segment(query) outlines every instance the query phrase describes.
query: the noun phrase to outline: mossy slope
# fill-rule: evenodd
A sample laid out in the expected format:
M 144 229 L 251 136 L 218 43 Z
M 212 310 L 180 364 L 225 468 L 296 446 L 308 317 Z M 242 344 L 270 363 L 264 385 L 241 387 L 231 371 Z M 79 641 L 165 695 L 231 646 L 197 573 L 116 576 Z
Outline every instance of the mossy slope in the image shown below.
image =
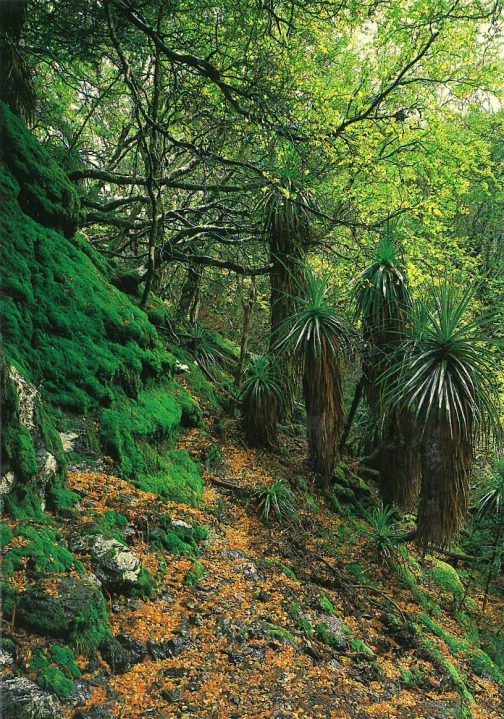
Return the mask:
M 62 171 L 24 126 L 4 104 L 0 103 L 1 152 L 0 157 L 0 219 L 2 278 L 2 340 L 8 362 L 13 363 L 27 380 L 39 388 L 53 419 L 64 413 L 87 414 L 96 418 L 102 448 L 116 460 L 120 474 L 160 491 L 164 496 L 195 501 L 202 495 L 201 477 L 187 454 L 183 459 L 164 455 L 175 447 L 173 440 L 180 426 L 197 424 L 202 418 L 197 403 L 172 379 L 175 358 L 166 349 L 148 315 L 112 283 L 118 268 L 101 257 L 83 237 L 74 234 L 78 212 L 78 202 L 75 190 Z M 17 435 L 3 450 L 22 459 L 23 472 L 29 477 L 37 473 L 29 442 Z M 7 437 L 10 424 L 5 424 Z

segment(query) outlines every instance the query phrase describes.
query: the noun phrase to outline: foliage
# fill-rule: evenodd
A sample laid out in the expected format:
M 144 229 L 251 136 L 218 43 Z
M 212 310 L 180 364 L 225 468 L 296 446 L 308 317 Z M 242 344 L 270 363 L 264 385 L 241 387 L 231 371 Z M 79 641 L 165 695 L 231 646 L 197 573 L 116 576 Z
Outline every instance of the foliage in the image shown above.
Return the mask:
M 392 560 L 395 556 L 398 536 L 397 513 L 395 507 L 381 505 L 375 508 L 366 516 L 371 527 L 370 532 L 371 540 L 378 556 L 388 561 Z
M 82 563 L 75 559 L 64 545 L 62 537 L 56 530 L 44 525 L 35 526 L 27 523 L 19 523 L 14 532 L 14 537 L 18 539 L 15 546 L 7 550 L 3 558 L 2 567 L 3 575 L 8 578 L 12 576 L 14 572 L 24 566 L 28 565 L 31 571 L 46 573 L 56 573 L 69 572 L 73 569 L 80 573 L 85 572 Z
M 278 345 L 286 355 L 298 355 L 303 362 L 303 388 L 307 417 L 310 458 L 314 471 L 321 477 L 323 486 L 327 489 L 331 483 L 337 456 L 338 439 L 343 429 L 344 411 L 342 390 L 341 363 L 343 353 L 350 345 L 348 326 L 341 317 L 341 310 L 335 297 L 330 275 L 318 277 L 308 265 L 305 271 L 305 289 L 298 302 L 299 307 L 295 314 L 283 322 L 278 331 Z
M 432 288 L 429 298 L 422 301 L 414 319 L 412 331 L 403 348 L 399 350 L 387 375 L 391 382 L 385 389 L 386 400 L 390 407 L 404 408 L 414 413 L 422 433 L 422 485 L 419 508 L 417 536 L 419 542 L 445 544 L 450 543 L 460 529 L 467 512 L 468 498 L 468 481 L 474 453 L 475 440 L 478 433 L 490 432 L 498 427 L 494 380 L 497 368 L 497 363 L 490 338 L 484 333 L 492 318 L 488 315 L 471 318 L 468 314 L 476 288 L 470 287 L 460 291 L 446 281 L 437 288 Z
M 258 506 L 261 513 L 261 517 L 267 525 L 272 517 L 281 522 L 287 520 L 291 520 L 297 516 L 297 502 L 295 496 L 289 486 L 283 480 L 277 480 L 272 484 L 265 488 L 256 490 L 254 494 L 254 498 Z
M 263 355 L 252 361 L 247 365 L 244 384 L 241 390 L 241 403 L 242 425 L 248 441 L 253 445 L 260 445 L 270 448 L 276 446 L 278 427 L 278 408 L 281 401 L 282 393 L 279 377 L 279 368 L 272 356 L 268 355 Z

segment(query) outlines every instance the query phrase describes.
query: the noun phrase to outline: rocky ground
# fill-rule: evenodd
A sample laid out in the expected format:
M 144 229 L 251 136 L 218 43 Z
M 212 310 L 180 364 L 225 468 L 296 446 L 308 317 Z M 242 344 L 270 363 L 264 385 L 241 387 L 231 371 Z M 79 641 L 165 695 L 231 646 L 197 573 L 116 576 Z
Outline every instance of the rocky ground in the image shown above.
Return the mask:
M 435 558 L 406 557 L 419 585 L 408 589 L 390 563 L 378 555 L 367 525 L 351 504 L 328 508 L 316 497 L 302 462 L 303 441 L 295 437 L 287 440 L 283 457 L 246 449 L 231 421 L 212 467 L 206 471 L 205 504 L 201 509 L 165 503 L 106 472 L 72 470 L 68 483 L 81 497 L 75 513 L 65 519 L 61 529 L 72 552 L 106 590 L 112 633 L 102 640 L 98 657 L 78 656 L 79 675 L 72 694 L 62 700 L 35 684 L 37 650 L 47 651 L 47 640 L 29 632 L 31 611 L 53 612 L 56 606 L 70 622 L 79 612 L 92 625 L 95 620 L 92 580 L 83 580 L 76 567 L 48 579 L 35 577 L 28 566 L 16 573 L 17 588 L 31 591 L 31 603 L 20 606 L 3 631 L 13 652 L 3 649 L 4 719 L 55 719 L 62 716 L 78 719 L 157 719 L 320 718 L 417 717 L 423 719 L 472 716 L 476 719 L 497 719 L 502 716 L 502 688 L 489 671 L 474 672 L 468 651 L 453 652 L 453 641 L 464 638 L 454 616 L 456 598 L 432 580 Z M 280 478 L 296 488 L 299 500 L 298 519 L 264 523 L 254 491 Z M 127 522 L 118 528 L 122 540 L 86 532 L 97 517 L 126 516 Z M 180 444 L 198 457 L 208 456 L 211 439 L 197 429 L 184 434 Z M 168 550 L 155 541 L 166 528 L 166 515 L 186 546 Z M 154 597 L 134 596 L 136 587 L 145 587 L 147 569 L 158 585 Z M 425 626 L 426 601 L 446 637 Z M 502 617 L 503 604 L 493 597 L 489 616 Z M 477 612 L 478 596 L 471 595 L 469 605 Z M 24 676 L 15 676 L 18 666 L 24 666 Z M 62 631 L 72 634 L 62 619 Z

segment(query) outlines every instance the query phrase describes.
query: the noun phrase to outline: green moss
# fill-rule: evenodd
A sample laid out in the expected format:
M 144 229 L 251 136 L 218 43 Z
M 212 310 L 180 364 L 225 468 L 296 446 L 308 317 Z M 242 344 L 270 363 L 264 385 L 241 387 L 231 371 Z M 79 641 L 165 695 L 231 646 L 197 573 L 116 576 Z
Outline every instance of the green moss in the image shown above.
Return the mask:
M 50 501 L 54 508 L 59 511 L 70 510 L 79 500 L 79 496 L 77 493 L 73 492 L 60 482 L 56 482 L 51 490 L 50 497 Z
M 81 671 L 75 660 L 74 652 L 70 648 L 57 645 L 53 645 L 49 650 L 49 655 L 52 662 L 56 664 L 71 677 L 78 680 L 81 676 Z
M 44 588 L 39 586 L 31 587 L 16 596 L 16 621 L 43 636 L 54 637 L 71 643 L 79 654 L 92 654 L 106 635 L 110 634 L 110 630 L 105 600 L 100 591 L 88 582 L 78 581 L 71 577 L 64 577 L 59 580 L 56 597 L 47 593 Z M 68 598 L 63 601 L 58 597 L 64 595 Z
M 16 606 L 19 596 L 19 592 L 6 580 L 2 580 L 0 583 L 0 595 L 2 611 L 6 618 L 7 617 L 11 616 Z
M 318 600 L 320 606 L 322 610 L 333 616 L 336 615 L 336 611 L 332 603 L 326 595 L 322 594 Z
M 311 495 L 307 495 L 306 498 L 306 502 L 308 507 L 310 511 L 315 512 L 316 512 L 320 511 L 320 507 L 315 498 Z
M 375 657 L 373 650 L 363 641 L 356 638 L 351 641 L 351 647 L 353 651 L 359 654 L 362 654 L 371 659 Z
M 455 568 L 445 562 L 435 559 L 433 565 L 427 573 L 431 581 L 444 592 L 451 594 L 454 599 L 461 599 L 464 595 L 464 587 Z
M 10 543 L 14 536 L 10 528 L 4 523 L 0 523 L 0 547 L 3 548 Z
M 43 573 L 63 573 L 75 568 L 79 573 L 84 573 L 84 567 L 62 544 L 62 537 L 57 531 L 47 526 L 34 526 L 30 524 L 21 524 L 16 527 L 14 537 L 28 541 L 22 546 L 16 546 L 6 552 L 3 559 L 3 573 L 5 577 L 11 577 L 16 569 L 20 568 L 28 560 L 35 571 Z
M 0 166 L 0 203 L 3 209 L 0 221 L 0 232 L 4 240 L 0 249 L 2 266 L 3 318 L 2 332 L 6 352 L 27 379 L 38 385 L 43 381 L 43 394 L 56 406 L 81 412 L 111 403 L 120 396 L 119 389 L 134 395 L 142 381 L 171 371 L 173 359 L 164 349 L 146 315 L 123 294 L 109 283 L 103 273 L 104 262 L 83 238 L 75 237 L 71 242 L 24 214 L 18 204 L 12 183 L 12 176 Z
M 142 567 L 137 581 L 129 593 L 130 596 L 143 597 L 147 597 L 151 598 L 155 596 L 156 587 L 156 583 L 150 572 L 146 567 Z
M 445 672 L 450 678 L 463 700 L 471 704 L 474 704 L 474 698 L 467 688 L 465 681 L 465 677 L 439 650 L 433 642 L 419 632 L 417 627 L 417 636 L 419 636 L 421 642 L 428 650 L 437 663 Z
M 298 646 L 296 637 L 292 633 L 286 629 L 277 625 L 266 623 L 264 626 L 266 631 L 267 637 L 271 640 L 278 640 L 283 643 L 287 643 L 296 648 Z
M 292 617 L 296 624 L 301 630 L 310 635 L 314 635 L 315 631 L 310 622 L 303 614 L 301 605 L 296 602 L 292 602 L 288 609 L 288 614 Z
M 67 699 L 73 692 L 75 688 L 75 684 L 73 680 L 67 677 L 59 668 L 55 667 L 49 666 L 40 673 L 37 678 L 37 684 L 42 688 L 56 694 L 63 699 Z
M 200 555 L 199 544 L 207 538 L 208 532 L 205 527 L 198 525 L 194 527 L 185 527 L 178 525 L 172 525 L 171 521 L 169 517 L 165 517 L 158 526 L 149 530 L 147 536 L 149 542 L 160 550 L 164 550 L 174 555 L 185 555 L 191 557 L 196 558 Z
M 79 206 L 77 192 L 65 174 L 27 130 L 23 122 L 2 102 L 0 106 L 0 128 L 3 159 L 19 186 L 19 200 L 24 212 L 33 217 L 38 218 L 41 223 L 56 228 L 60 228 L 67 236 L 74 233 L 77 223 Z
M 188 372 L 184 373 L 184 378 L 190 388 L 192 394 L 205 404 L 207 405 L 208 409 L 217 414 L 221 414 L 222 410 L 222 398 L 217 392 L 214 385 L 195 362 L 193 357 L 188 351 L 181 348 L 174 348 L 173 352 L 179 362 L 189 368 Z
M 115 539 L 123 543 L 124 541 L 123 529 L 128 525 L 128 518 L 120 513 L 113 511 L 108 511 L 103 514 L 98 516 L 91 527 L 86 529 L 86 533 L 92 535 L 101 535 L 108 539 Z
M 333 487 L 333 496 L 340 501 L 345 502 L 353 502 L 355 499 L 355 494 L 351 488 L 342 486 L 336 483 Z
M 346 645 L 346 640 L 343 638 L 338 636 L 331 632 L 327 624 L 323 622 L 316 624 L 316 630 L 318 638 L 321 642 L 331 647 L 343 649 Z
M 199 560 L 195 560 L 190 571 L 188 573 L 186 579 L 187 584 L 191 587 L 196 586 L 201 580 L 208 570 L 204 566 Z
M 186 450 L 175 450 L 162 455 L 144 445 L 143 452 L 148 468 L 145 473 L 139 473 L 134 482 L 139 488 L 145 491 L 152 492 L 169 501 L 184 503 L 193 506 L 199 504 L 203 498 L 204 484 L 199 466 L 193 461 Z

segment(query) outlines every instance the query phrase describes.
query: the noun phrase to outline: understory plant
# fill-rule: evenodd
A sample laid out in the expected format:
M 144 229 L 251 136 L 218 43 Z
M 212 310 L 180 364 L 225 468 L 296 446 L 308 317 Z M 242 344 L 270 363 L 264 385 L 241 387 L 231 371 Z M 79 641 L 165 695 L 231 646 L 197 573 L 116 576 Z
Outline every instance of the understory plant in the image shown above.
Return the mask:
M 364 388 L 373 420 L 372 424 L 381 429 L 375 434 L 372 450 L 377 452 L 376 468 L 380 470 L 380 489 L 384 503 L 407 506 L 417 497 L 420 481 L 420 458 L 415 419 L 411 411 L 405 408 L 392 407 L 381 419 L 381 397 L 384 387 L 380 380 L 383 374 L 389 370 L 391 357 L 400 345 L 411 318 L 412 300 L 400 254 L 393 240 L 386 236 L 380 241 L 373 259 L 360 276 L 354 294 L 357 318 L 361 320 L 364 344 L 363 359 L 363 376 Z
M 328 490 L 332 483 L 335 465 L 338 458 L 338 441 L 344 426 L 345 413 L 343 400 L 341 363 L 345 352 L 350 346 L 350 332 L 338 304 L 338 299 L 331 285 L 331 275 L 318 277 L 308 265 L 305 269 L 304 287 L 300 287 L 299 307 L 295 314 L 283 323 L 280 330 L 279 345 L 288 356 L 298 356 L 303 364 L 303 390 L 307 416 L 307 429 L 310 464 L 317 475 L 324 490 Z
M 283 323 L 294 314 L 299 305 L 297 288 L 303 283 L 303 273 L 309 229 L 311 197 L 301 189 L 301 181 L 295 168 L 298 162 L 297 154 L 291 149 L 286 151 L 290 159 L 290 169 L 283 172 L 283 176 L 279 182 L 274 184 L 264 197 L 261 208 L 264 218 L 264 231 L 269 242 L 270 264 L 270 319 L 271 327 L 269 352 L 276 358 L 277 364 L 281 367 L 280 380 L 282 391 L 281 401 L 276 410 L 282 419 L 289 417 L 292 411 L 299 379 L 300 379 L 297 357 L 280 354 L 276 342 L 276 336 Z
M 287 484 L 283 480 L 278 480 L 266 488 L 257 490 L 254 494 L 254 498 L 258 506 L 261 513 L 261 517 L 267 525 L 273 516 L 280 521 L 294 518 L 297 513 L 297 504 L 295 496 Z
M 471 302 L 476 291 L 473 286 L 459 292 L 445 280 L 421 300 L 404 344 L 393 358 L 386 379 L 384 394 L 390 411 L 406 411 L 414 414 L 420 432 L 422 481 L 419 503 L 416 538 L 421 545 L 448 545 L 455 539 L 467 514 L 470 474 L 478 438 L 491 436 L 498 429 L 497 394 L 493 382 L 497 369 L 497 361 L 492 341 L 486 332 L 492 316 L 475 316 L 471 314 Z
M 241 412 L 243 429 L 249 444 L 253 446 L 262 446 L 268 448 L 276 447 L 278 432 L 278 408 L 282 396 L 282 392 L 278 378 L 278 371 L 274 359 L 269 355 L 263 355 L 251 361 L 246 370 L 245 380 L 241 392 Z

